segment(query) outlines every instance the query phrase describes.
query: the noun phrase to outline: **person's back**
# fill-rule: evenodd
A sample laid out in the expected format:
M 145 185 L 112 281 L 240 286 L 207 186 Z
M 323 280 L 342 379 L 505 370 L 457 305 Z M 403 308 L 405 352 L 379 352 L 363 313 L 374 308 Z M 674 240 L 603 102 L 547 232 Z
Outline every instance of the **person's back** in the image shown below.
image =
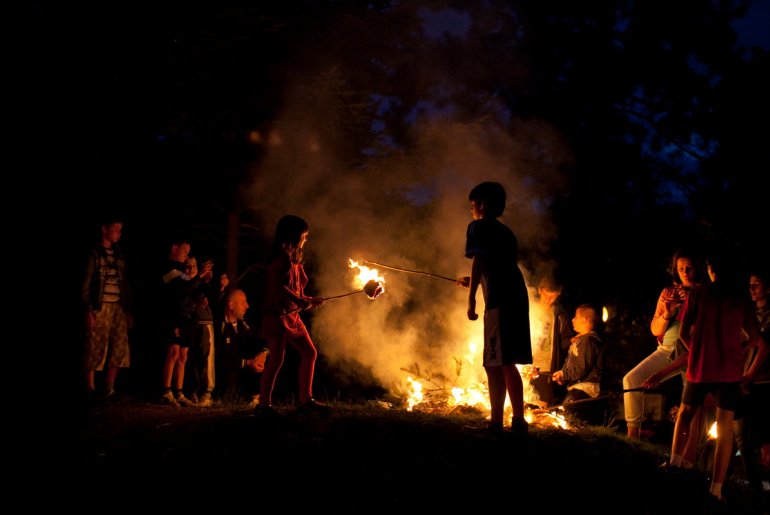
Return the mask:
M 726 285 L 718 281 L 696 288 L 688 299 L 682 327 L 682 331 L 692 331 L 687 337 L 691 342 L 687 373 L 687 381 L 700 382 L 740 382 L 743 376 L 744 355 L 743 340 L 743 329 L 752 327 L 758 330 L 753 308 L 747 299 L 740 297 Z
M 469 225 L 468 232 L 469 239 L 474 243 L 484 242 L 484 245 L 472 246 L 466 249 L 466 254 L 483 255 L 485 259 L 485 266 L 481 284 L 486 308 L 492 309 L 504 304 L 513 304 L 528 303 L 528 298 L 526 286 L 523 275 L 518 267 L 518 242 L 515 235 L 505 224 L 494 218 L 482 218 L 473 222 Z

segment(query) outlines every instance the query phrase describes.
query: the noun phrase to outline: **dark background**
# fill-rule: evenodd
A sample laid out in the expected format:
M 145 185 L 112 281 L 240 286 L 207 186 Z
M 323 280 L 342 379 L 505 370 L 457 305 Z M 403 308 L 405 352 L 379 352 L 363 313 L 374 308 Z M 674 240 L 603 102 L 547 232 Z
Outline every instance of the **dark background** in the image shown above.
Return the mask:
M 123 241 L 142 303 L 135 332 L 151 334 L 152 276 L 164 260 L 169 236 L 181 232 L 193 238 L 197 256 L 211 255 L 222 269 L 235 268 L 238 274 L 264 257 L 271 230 L 262 226 L 259 210 L 244 205 L 241 194 L 266 151 L 263 143 L 253 141 L 253 134 L 266 135 L 281 112 L 286 86 L 299 68 L 310 77 L 323 77 L 332 68 L 346 80 L 339 96 L 348 144 L 338 157 L 351 168 L 366 166 L 374 147 L 379 157 L 407 152 L 416 145 L 410 127 L 421 104 L 423 116 L 450 106 L 457 120 L 539 119 L 560 130 L 574 157 L 563 172 L 568 185 L 548 205 L 560 234 L 548 250 L 566 287 L 564 301 L 571 309 L 577 299 L 612 306 L 618 316 L 604 329 L 615 352 L 609 356 L 614 370 L 625 370 L 652 349 L 636 344 L 643 338 L 659 291 L 667 283 L 671 254 L 681 246 L 733 248 L 742 263 L 765 262 L 767 191 L 759 185 L 770 168 L 766 123 L 770 114 L 767 47 L 747 45 L 757 39 L 742 39 L 734 27 L 750 27 L 745 18 L 750 2 L 602 2 L 595 5 L 564 1 L 512 2 L 425 1 L 395 7 L 387 2 L 293 1 L 275 2 L 224 2 L 202 6 L 181 2 L 93 6 L 36 2 L 25 8 L 17 40 L 23 161 L 19 167 L 31 209 L 46 221 L 29 226 L 56 256 L 58 267 L 52 286 L 61 303 L 42 351 L 59 357 L 64 371 L 78 368 L 72 351 L 80 338 L 79 289 L 86 250 L 98 238 L 100 219 L 115 212 L 127 219 Z M 235 216 L 240 230 L 237 265 L 224 256 L 228 216 Z M 361 108 L 374 94 L 398 98 L 386 111 Z M 439 89 L 418 72 L 429 61 L 447 82 Z M 248 275 L 245 285 L 257 293 L 259 277 Z M 155 352 L 147 342 L 139 361 Z M 489 98 L 495 98 L 495 112 L 489 114 Z M 73 385 L 78 379 L 62 372 Z

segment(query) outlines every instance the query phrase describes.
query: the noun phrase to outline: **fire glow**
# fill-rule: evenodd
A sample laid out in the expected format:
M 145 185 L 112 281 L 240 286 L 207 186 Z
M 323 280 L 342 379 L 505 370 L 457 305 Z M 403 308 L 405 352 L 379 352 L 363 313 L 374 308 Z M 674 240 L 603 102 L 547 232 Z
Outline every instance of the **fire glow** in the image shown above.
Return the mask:
M 467 342 L 463 350 L 453 357 L 455 373 L 454 379 L 440 373 L 434 374 L 416 364 L 409 368 L 400 368 L 409 374 L 397 389 L 407 411 L 420 411 L 445 415 L 455 412 L 476 412 L 489 418 L 490 408 L 486 377 L 483 368 L 483 324 L 465 324 L 464 335 L 457 335 Z M 547 407 L 540 402 L 534 389 L 529 383 L 531 366 L 519 366 L 524 388 L 525 417 L 530 423 L 543 427 L 555 427 L 563 429 L 571 429 L 560 406 Z M 359 271 L 354 279 L 354 286 L 359 289 L 375 282 L 380 290 L 375 296 L 382 293 L 385 280 L 376 268 L 370 268 L 359 263 L 371 263 L 364 260 L 355 260 L 348 258 L 349 267 Z M 541 305 L 530 298 L 530 325 L 533 336 L 544 333 L 546 317 L 551 316 L 549 311 L 542 309 Z M 512 413 L 510 402 L 506 399 L 505 424 L 510 424 Z M 429 275 L 435 278 L 446 279 L 445 277 L 406 269 L 394 269 L 421 275 Z M 370 299 L 375 297 L 366 292 Z
M 487 386 L 483 383 L 474 384 L 465 388 L 458 386 L 451 387 L 448 395 L 442 388 L 431 389 L 420 379 L 408 376 L 405 391 L 405 403 L 407 411 L 416 410 L 435 413 L 448 414 L 462 407 L 474 409 L 484 413 L 488 417 L 490 409 Z M 552 427 L 564 429 L 572 429 L 566 418 L 562 406 L 547 408 L 533 408 L 538 402 L 534 389 L 529 385 L 528 365 L 519 367 L 524 385 L 525 399 L 525 419 L 530 423 L 542 427 Z M 482 350 L 472 343 L 468 345 L 467 362 L 481 361 Z M 512 414 L 510 402 L 506 399 L 506 425 L 510 422 Z
M 380 276 L 378 271 L 362 265 L 359 265 L 357 261 L 349 258 L 349 268 L 357 268 L 359 272 L 354 279 L 354 284 L 356 288 L 366 290 L 368 286 L 372 285 L 376 282 L 379 291 L 375 292 L 366 292 L 367 296 L 372 299 L 384 293 L 384 277 Z

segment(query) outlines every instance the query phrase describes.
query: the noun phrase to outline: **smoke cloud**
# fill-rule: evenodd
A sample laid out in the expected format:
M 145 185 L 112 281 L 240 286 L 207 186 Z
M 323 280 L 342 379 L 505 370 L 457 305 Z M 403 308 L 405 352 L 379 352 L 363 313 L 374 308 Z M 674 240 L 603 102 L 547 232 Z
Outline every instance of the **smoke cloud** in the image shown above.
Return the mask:
M 354 281 L 357 271 L 348 267 L 348 260 L 369 261 L 451 277 L 470 276 L 470 260 L 464 257 L 466 230 L 471 220 L 468 194 L 472 187 L 483 181 L 499 181 L 507 190 L 508 202 L 502 219 L 517 235 L 521 251 L 529 260 L 520 264 L 529 283 L 549 265 L 547 250 L 556 233 L 548 209 L 563 185 L 562 171 L 570 158 L 560 135 L 543 122 L 518 120 L 495 121 L 493 116 L 472 124 L 437 115 L 415 122 L 413 141 L 418 142 L 407 152 L 369 158 L 365 164 L 351 165 L 344 159 L 347 142 L 333 127 L 343 114 L 334 99 L 315 100 L 310 110 L 306 96 L 299 94 L 289 100 L 269 139 L 267 152 L 256 173 L 249 196 L 251 205 L 263 213 L 265 226 L 272 227 L 284 214 L 295 214 L 307 220 L 311 229 L 305 257 L 312 287 L 323 298 L 360 289 Z M 472 322 L 466 316 L 468 290 L 445 280 L 379 268 L 386 292 L 373 300 L 362 293 L 330 301 L 312 313 L 312 335 L 321 353 L 334 363 L 343 364 L 353 378 L 366 370 L 391 392 L 398 394 L 410 378 L 418 374 L 440 388 L 473 386 L 486 380 L 481 363 L 483 319 Z M 478 311 L 483 311 L 482 291 L 478 292 Z

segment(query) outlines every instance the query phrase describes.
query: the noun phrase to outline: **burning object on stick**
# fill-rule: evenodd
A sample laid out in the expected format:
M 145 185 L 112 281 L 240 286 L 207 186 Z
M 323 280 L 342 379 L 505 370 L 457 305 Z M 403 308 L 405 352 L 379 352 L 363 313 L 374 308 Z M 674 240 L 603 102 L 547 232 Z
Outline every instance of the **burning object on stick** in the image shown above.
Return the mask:
M 381 284 L 377 280 L 372 279 L 367 282 L 362 289 L 357 290 L 343 294 L 324 298 L 324 301 L 340 298 L 352 295 L 363 292 L 372 300 L 382 294 L 384 290 Z
M 364 292 L 369 299 L 373 300 L 384 293 L 384 278 L 378 275 L 376 270 L 371 270 L 366 267 L 361 267 L 354 260 L 349 260 L 351 268 L 359 268 L 360 271 L 355 280 L 356 283 L 360 288 L 350 292 L 338 295 L 323 298 L 324 301 L 337 299 Z M 301 310 L 299 307 L 286 312 L 281 316 L 285 316 Z
M 364 287 L 363 290 L 370 299 L 374 299 L 378 297 L 384 290 L 381 284 L 377 281 L 372 279 L 367 282 Z

